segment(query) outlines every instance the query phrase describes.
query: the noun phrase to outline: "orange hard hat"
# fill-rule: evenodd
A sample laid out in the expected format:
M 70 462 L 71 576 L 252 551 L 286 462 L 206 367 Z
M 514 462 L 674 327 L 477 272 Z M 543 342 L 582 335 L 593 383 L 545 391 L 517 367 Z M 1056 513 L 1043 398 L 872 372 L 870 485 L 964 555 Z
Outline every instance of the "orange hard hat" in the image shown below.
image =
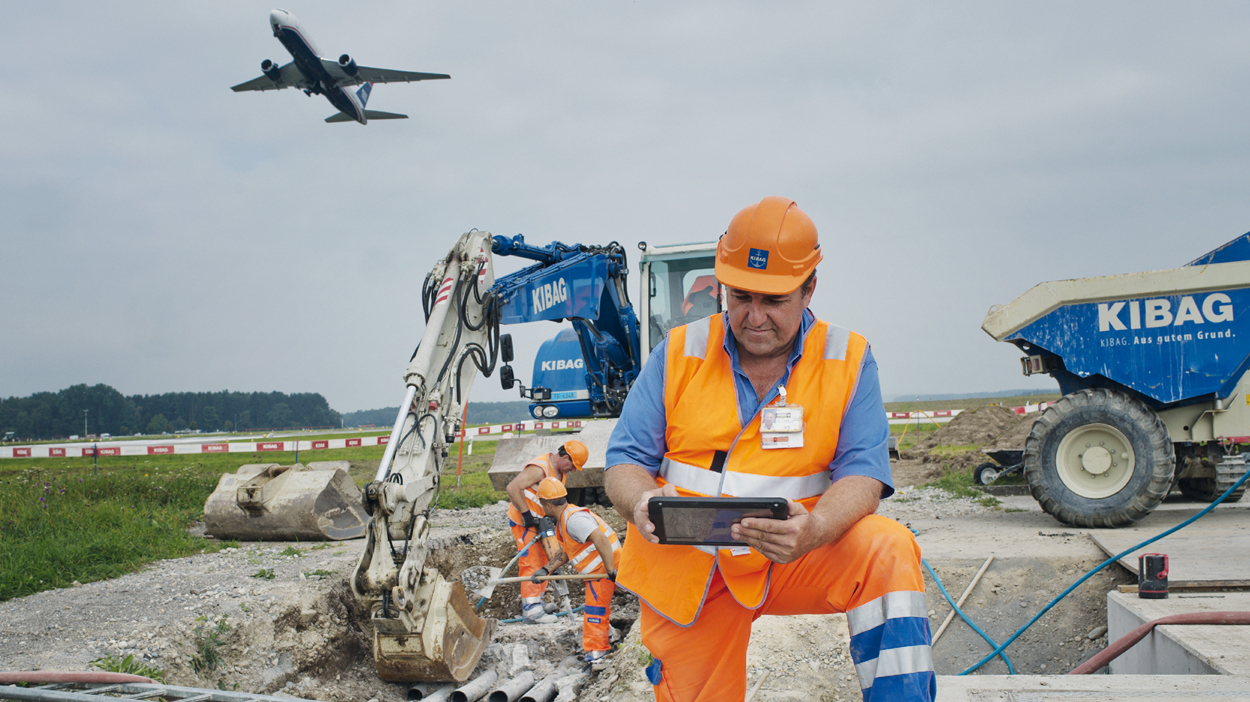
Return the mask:
M 558 479 L 551 477 L 546 477 L 538 484 L 537 491 L 540 498 L 547 500 L 553 500 L 567 496 L 567 491 L 564 485 Z
M 715 273 L 719 282 L 734 289 L 771 295 L 785 295 L 800 287 L 822 259 L 815 225 L 811 219 L 789 198 L 771 196 L 741 210 L 733 219 L 717 246 Z
M 588 458 L 589 453 L 588 449 L 584 443 L 578 440 L 571 440 L 564 443 L 562 447 L 565 453 L 571 460 L 578 471 L 582 470 Z

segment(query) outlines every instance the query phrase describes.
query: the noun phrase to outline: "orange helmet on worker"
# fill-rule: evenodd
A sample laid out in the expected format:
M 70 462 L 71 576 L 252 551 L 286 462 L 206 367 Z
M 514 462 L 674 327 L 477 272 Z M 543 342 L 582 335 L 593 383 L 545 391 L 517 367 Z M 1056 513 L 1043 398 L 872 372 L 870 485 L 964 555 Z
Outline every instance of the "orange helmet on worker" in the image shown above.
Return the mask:
M 589 457 L 588 449 L 584 443 L 578 440 L 569 440 L 558 449 L 557 454 L 559 457 L 567 459 L 572 465 L 574 470 L 582 470 Z M 570 472 L 571 469 L 566 469 L 561 472 Z
M 782 197 L 770 196 L 739 211 L 718 243 L 715 268 L 716 277 L 721 284 L 738 290 L 771 295 L 784 295 L 798 289 L 813 272 L 822 258 L 816 228 L 813 221 L 792 200 Z

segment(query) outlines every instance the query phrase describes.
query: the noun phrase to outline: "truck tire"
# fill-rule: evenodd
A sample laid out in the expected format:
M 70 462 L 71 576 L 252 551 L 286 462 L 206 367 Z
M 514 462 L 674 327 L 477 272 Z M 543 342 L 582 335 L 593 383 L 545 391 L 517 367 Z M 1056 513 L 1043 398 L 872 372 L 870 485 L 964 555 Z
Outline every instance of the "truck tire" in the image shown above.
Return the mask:
M 1032 494 L 1046 512 L 1065 524 L 1084 527 L 1119 527 L 1129 525 L 1150 513 L 1168 493 L 1174 472 L 1175 454 L 1165 426 L 1153 410 L 1125 393 L 1106 389 L 1086 389 L 1067 395 L 1049 407 L 1035 423 L 1025 443 L 1024 470 Z

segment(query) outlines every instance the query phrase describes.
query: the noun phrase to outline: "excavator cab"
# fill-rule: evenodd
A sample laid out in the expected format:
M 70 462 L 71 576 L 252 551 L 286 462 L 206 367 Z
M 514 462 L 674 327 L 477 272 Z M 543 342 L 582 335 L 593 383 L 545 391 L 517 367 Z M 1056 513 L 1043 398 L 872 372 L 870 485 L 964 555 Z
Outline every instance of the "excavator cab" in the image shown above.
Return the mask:
M 665 336 L 670 329 L 716 314 L 724 309 L 719 285 L 715 277 L 715 242 L 669 246 L 654 246 L 641 242 L 638 247 L 643 251 L 640 263 L 640 271 L 643 288 L 640 303 L 640 319 L 649 320 L 640 330 L 644 359 Z

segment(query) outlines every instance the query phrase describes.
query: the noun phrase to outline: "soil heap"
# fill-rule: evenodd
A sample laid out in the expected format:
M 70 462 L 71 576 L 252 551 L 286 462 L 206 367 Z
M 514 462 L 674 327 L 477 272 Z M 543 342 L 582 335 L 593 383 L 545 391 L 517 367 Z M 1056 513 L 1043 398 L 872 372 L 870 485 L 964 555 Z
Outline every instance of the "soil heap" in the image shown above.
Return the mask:
M 937 446 L 974 445 L 988 445 L 993 443 L 1000 437 L 1014 430 L 1019 422 L 1019 418 L 1012 409 L 996 405 L 988 405 L 962 412 L 945 425 L 920 441 L 913 450 L 927 451 Z

